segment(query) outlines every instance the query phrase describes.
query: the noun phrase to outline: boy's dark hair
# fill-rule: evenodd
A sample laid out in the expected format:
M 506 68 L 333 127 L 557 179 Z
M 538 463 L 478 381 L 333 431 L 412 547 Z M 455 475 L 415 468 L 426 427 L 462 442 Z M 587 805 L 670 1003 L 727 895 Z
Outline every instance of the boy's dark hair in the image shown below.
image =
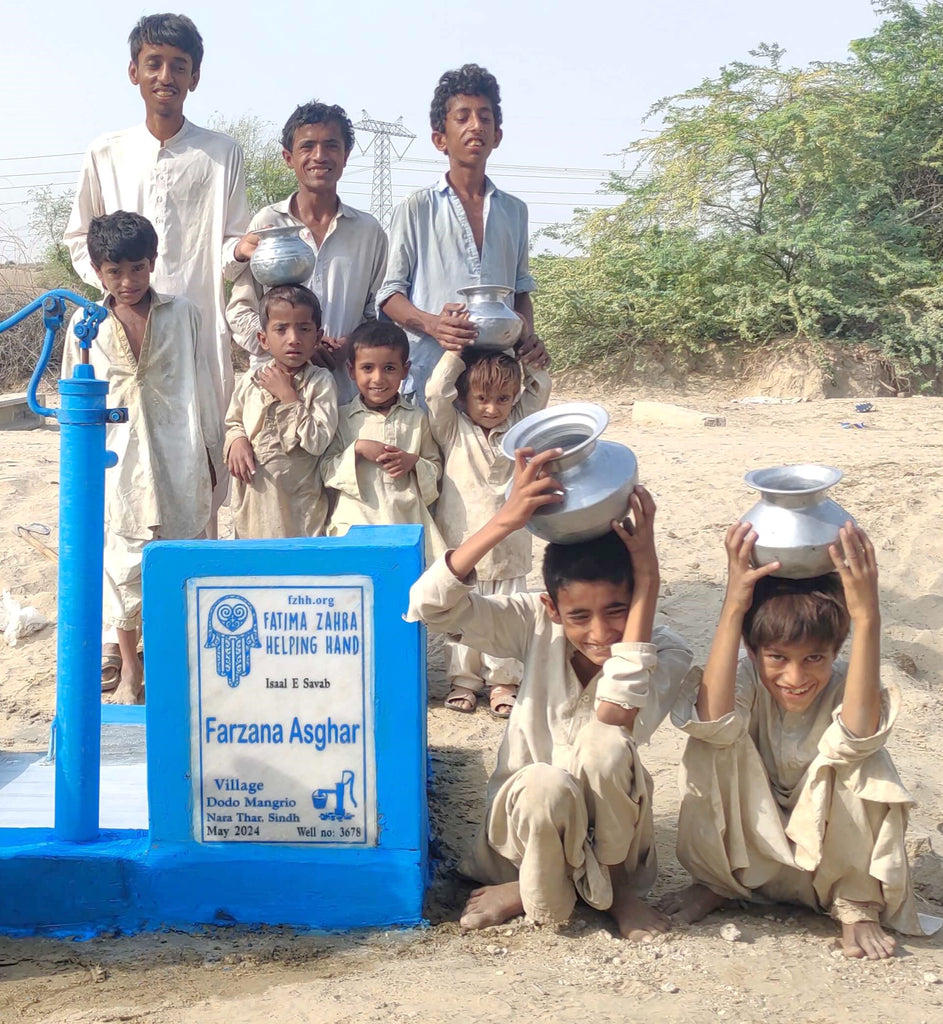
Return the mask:
M 129 41 L 132 62 L 136 65 L 143 45 L 168 45 L 176 47 L 191 57 L 194 74 L 200 70 L 204 52 L 202 37 L 191 19 L 184 15 L 165 13 L 143 16 L 130 32 Z
M 285 302 L 294 308 L 299 306 L 310 308 L 312 315 L 312 319 L 319 330 L 322 325 L 322 312 L 320 303 L 316 295 L 308 287 L 298 284 L 275 286 L 263 295 L 259 305 L 259 314 L 262 331 L 266 328 L 270 318 L 272 306 L 278 302 Z
M 355 364 L 357 353 L 364 349 L 382 347 L 389 347 L 399 354 L 404 365 L 409 361 L 409 342 L 406 334 L 400 326 L 390 322 L 366 321 L 355 329 L 351 334 L 349 339 L 350 355 L 350 364 Z
M 600 537 L 587 541 L 571 544 L 548 544 L 544 552 L 543 567 L 544 587 L 556 606 L 559 589 L 575 582 L 608 582 L 617 585 L 627 582 L 630 594 L 635 584 L 631 558 L 621 538 L 612 530 Z
M 850 627 L 850 618 L 840 577 L 835 572 L 812 578 L 798 580 L 769 576 L 760 579 L 755 585 L 752 603 L 744 618 L 742 633 L 744 643 L 753 653 L 764 647 L 780 644 L 824 644 L 837 652 L 847 637 Z
M 430 110 L 430 119 L 432 130 L 438 132 L 444 132 L 448 104 L 450 99 L 458 95 L 477 96 L 487 98 L 491 104 L 496 129 L 501 127 L 502 119 L 499 87 L 495 77 L 484 68 L 472 63 L 463 65 L 460 69 L 445 72 L 440 78 L 433 97 Z
M 522 373 L 518 360 L 503 352 L 486 352 L 468 359 L 466 368 L 456 381 L 456 389 L 460 398 L 465 400 L 469 391 L 482 391 L 487 394 L 511 384 L 517 392 L 521 389 Z
M 352 123 L 345 110 L 337 105 L 329 105 L 315 100 L 298 106 L 286 122 L 282 132 L 281 141 L 283 148 L 289 151 L 293 149 L 294 137 L 297 130 L 305 125 L 318 124 L 332 121 L 340 125 L 345 147 L 345 153 L 349 154 L 354 146 L 355 138 Z
M 134 212 L 119 211 L 91 219 L 87 234 L 87 248 L 92 265 L 97 269 L 105 262 L 118 263 L 124 260 L 137 261 L 144 259 L 155 259 L 158 251 L 158 236 L 152 224 L 143 216 Z

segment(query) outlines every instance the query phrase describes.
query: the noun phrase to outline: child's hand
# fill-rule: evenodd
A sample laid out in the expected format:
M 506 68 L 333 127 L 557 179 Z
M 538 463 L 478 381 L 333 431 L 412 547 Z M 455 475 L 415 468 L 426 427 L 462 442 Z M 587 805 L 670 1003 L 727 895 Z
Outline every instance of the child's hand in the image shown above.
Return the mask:
M 524 527 L 536 510 L 546 505 L 561 503 L 564 499 L 561 483 L 545 473 L 545 464 L 562 455 L 562 449 L 550 449 L 535 455 L 533 447 L 515 450 L 515 466 L 511 491 L 505 504 L 497 515 L 502 527 L 512 532 Z
M 256 471 L 254 456 L 251 444 L 247 438 L 242 437 L 235 440 L 230 447 L 227 459 L 227 464 L 231 475 L 245 483 L 251 483 Z
M 724 604 L 740 613 L 745 614 L 749 609 L 752 602 L 755 584 L 760 579 L 773 573 L 782 566 L 778 560 L 757 568 L 753 568 L 751 562 L 753 551 L 758 535 L 747 522 L 736 522 L 728 528 L 724 541 L 728 559 L 728 578 Z
M 438 316 L 432 318 L 429 333 L 435 338 L 444 350 L 460 352 L 463 348 L 475 341 L 478 333 L 477 327 L 471 323 L 466 306 L 460 303 L 446 303 Z
M 385 445 L 383 453 L 376 459 L 377 464 L 394 479 L 407 475 L 413 470 L 419 459 L 419 455 L 408 453 L 392 445 Z
M 387 447 L 383 442 L 372 440 L 361 439 L 356 441 L 354 446 L 355 454 L 369 462 L 378 463 L 380 458 L 386 451 Z
M 858 623 L 869 619 L 875 621 L 879 618 L 878 573 L 874 548 L 866 533 L 849 520 L 841 529 L 839 543 L 830 545 L 829 553 L 842 581 L 849 614 L 853 622 Z
M 256 377 L 257 383 L 284 404 L 289 404 L 300 400 L 292 382 L 290 374 L 275 364 L 270 363 L 257 371 Z
M 630 555 L 636 587 L 640 584 L 659 584 L 659 566 L 654 537 L 654 521 L 656 506 L 653 498 L 644 486 L 637 484 L 629 498 L 629 510 L 632 514 L 632 520 L 612 521 L 612 527 L 622 540 Z

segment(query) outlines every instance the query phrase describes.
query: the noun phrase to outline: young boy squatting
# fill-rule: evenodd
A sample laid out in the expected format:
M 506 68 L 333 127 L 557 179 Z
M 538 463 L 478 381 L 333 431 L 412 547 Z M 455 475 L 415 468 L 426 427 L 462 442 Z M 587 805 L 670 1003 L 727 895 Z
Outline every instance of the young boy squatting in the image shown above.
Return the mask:
M 499 543 L 523 527 L 536 509 L 559 500 L 559 482 L 542 473 L 546 463 L 562 454 L 558 448 L 538 454 L 524 448 L 516 452 L 513 489 L 504 507 L 482 528 L 426 571 L 412 588 L 408 617 L 497 657 L 516 658 L 524 663 L 523 680 L 487 791 L 487 814 L 472 855 L 463 863 L 463 872 L 487 884 L 472 893 L 460 922 L 468 929 L 496 925 L 524 912 L 538 922 L 566 921 L 578 897 L 613 916 L 623 937 L 645 942 L 668 927 L 668 920 L 638 898 L 652 885 L 657 869 L 652 820 L 652 782 L 639 757 L 636 744 L 648 739 L 672 705 L 693 656 L 682 638 L 664 627 L 652 628 L 660 580 L 653 533 L 654 501 L 644 488 L 636 488 L 629 502 L 635 526 L 613 523 L 613 532 L 583 544 L 548 546 L 543 569 L 547 593 L 484 597 L 475 588 L 475 566 Z
M 328 534 L 343 536 L 352 525 L 420 524 L 424 527 L 426 560 L 430 561 L 445 550 L 428 507 L 436 500 L 442 461 L 424 413 L 401 395 L 399 388 L 409 371 L 409 345 L 405 333 L 393 323 L 372 321 L 360 325 L 350 336 L 351 359 L 347 368 L 358 389 L 358 396 L 340 409 L 337 431 L 321 462 L 322 482 L 336 493 Z
M 225 457 L 233 480 L 233 511 L 236 536 L 247 538 L 310 537 L 323 535 L 329 506 L 321 483 L 320 458 L 335 433 L 338 416 L 336 390 L 331 372 L 310 363 L 321 338 L 321 310 L 316 296 L 305 286 L 285 285 L 273 288 L 261 299 L 258 344 L 272 361 L 244 374 L 234 392 L 226 419 Z
M 501 441 L 510 426 L 547 405 L 552 384 L 548 373 L 525 359 L 523 367 L 513 356 L 500 352 L 475 353 L 466 348 L 467 361 L 456 352 L 444 352 L 426 385 L 426 399 L 430 429 L 442 452 L 445 465 L 435 519 L 446 545 L 454 548 L 483 525 L 504 505 L 506 488 L 513 474 L 513 464 L 501 453 Z M 459 643 L 448 643 L 448 693 L 444 706 L 459 712 L 472 712 L 488 682 L 490 709 L 500 717 L 509 717 L 521 676 L 521 663 L 511 659 L 497 659 Z M 520 529 L 485 555 L 477 564 L 476 573 L 479 594 L 508 594 L 527 591 L 526 578 L 532 566 L 531 535 Z
M 143 696 L 143 674 L 137 650 L 141 621 L 141 560 L 144 547 L 154 539 L 194 539 L 203 535 L 211 513 L 212 466 L 219 463 L 221 451 L 217 405 L 201 339 L 200 313 L 186 298 L 161 295 L 150 287 L 150 278 L 158 252 L 158 236 L 150 223 L 138 214 L 121 211 L 91 220 L 88 233 L 88 255 L 99 278 L 109 312 L 89 350 L 89 360 L 97 377 L 109 383 L 109 403 L 128 408 L 129 422 L 107 427 L 107 445 L 118 457 L 118 465 L 105 474 L 104 595 L 109 620 L 116 629 L 121 666 L 114 699 L 120 703 L 137 703 Z M 72 330 L 82 311 L 73 316 L 65 349 L 64 376 L 69 376 L 80 351 Z
M 848 522 L 829 551 L 837 572 L 806 581 L 774 578 L 779 562 L 751 569 L 756 534 L 747 523 L 736 523 L 727 531 L 728 581 L 721 617 L 702 678 L 691 672 L 671 719 L 689 735 L 682 761 L 682 794 L 677 843 L 678 858 L 696 880 L 694 886 L 666 898 L 662 905 L 677 920 L 694 922 L 732 898 L 799 903 L 831 914 L 841 925 L 843 954 L 880 960 L 893 954 L 896 942 L 883 928 L 921 935 L 903 842 L 911 798 L 902 784 L 885 745 L 900 705 L 900 691 L 880 681 L 880 617 L 876 555 L 864 531 Z M 854 631 L 848 664 L 835 660 L 852 624 Z M 742 637 L 748 656 L 738 657 Z

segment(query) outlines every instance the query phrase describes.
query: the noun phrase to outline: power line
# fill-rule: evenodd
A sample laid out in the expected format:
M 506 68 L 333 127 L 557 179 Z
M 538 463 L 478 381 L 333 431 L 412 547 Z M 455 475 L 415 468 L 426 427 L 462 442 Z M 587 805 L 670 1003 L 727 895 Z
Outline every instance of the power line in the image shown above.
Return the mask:
M 83 156 L 84 152 L 80 152 L 52 154 L 45 154 L 30 156 L 26 156 L 6 157 L 0 158 L 0 162 L 15 161 L 31 160 L 48 159 L 64 157 Z

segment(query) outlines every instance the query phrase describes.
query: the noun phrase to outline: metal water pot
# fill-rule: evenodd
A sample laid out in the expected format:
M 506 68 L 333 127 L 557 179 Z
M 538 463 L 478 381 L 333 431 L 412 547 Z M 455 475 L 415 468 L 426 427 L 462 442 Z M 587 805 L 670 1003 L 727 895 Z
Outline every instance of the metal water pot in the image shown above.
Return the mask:
M 501 445 L 503 454 L 513 460 L 515 449 L 529 447 L 538 452 L 553 448 L 563 448 L 563 455 L 547 464 L 547 471 L 562 484 L 565 501 L 538 509 L 527 524 L 528 531 L 549 542 L 568 544 L 592 539 L 608 532 L 614 519 L 622 520 L 627 512 L 630 494 L 638 481 L 638 467 L 635 455 L 627 446 L 598 439 L 609 423 L 608 413 L 599 405 L 577 402 L 564 404 L 537 412 L 522 420 L 507 431 Z
M 778 559 L 783 565 L 774 575 L 795 579 L 805 579 L 825 574 L 835 569 L 828 551 L 829 545 L 838 542 L 840 529 L 852 516 L 826 495 L 826 491 L 843 477 L 842 470 L 831 467 L 813 464 L 799 464 L 756 470 L 746 474 L 744 478 L 748 486 L 760 492 L 761 498 L 740 520 L 751 524 L 758 536 L 754 549 L 754 562 L 759 566 Z
M 288 284 L 306 284 L 315 268 L 316 256 L 314 252 L 300 236 L 302 228 L 299 224 L 261 229 L 253 232 L 262 239 L 250 259 L 251 271 L 256 280 L 265 287 Z
M 523 322 L 506 301 L 515 293 L 512 287 L 488 285 L 476 285 L 458 289 L 458 293 L 462 298 L 468 310 L 469 318 L 478 328 L 478 336 L 469 348 L 476 349 L 503 350 L 513 346 L 520 336 L 523 328 Z

